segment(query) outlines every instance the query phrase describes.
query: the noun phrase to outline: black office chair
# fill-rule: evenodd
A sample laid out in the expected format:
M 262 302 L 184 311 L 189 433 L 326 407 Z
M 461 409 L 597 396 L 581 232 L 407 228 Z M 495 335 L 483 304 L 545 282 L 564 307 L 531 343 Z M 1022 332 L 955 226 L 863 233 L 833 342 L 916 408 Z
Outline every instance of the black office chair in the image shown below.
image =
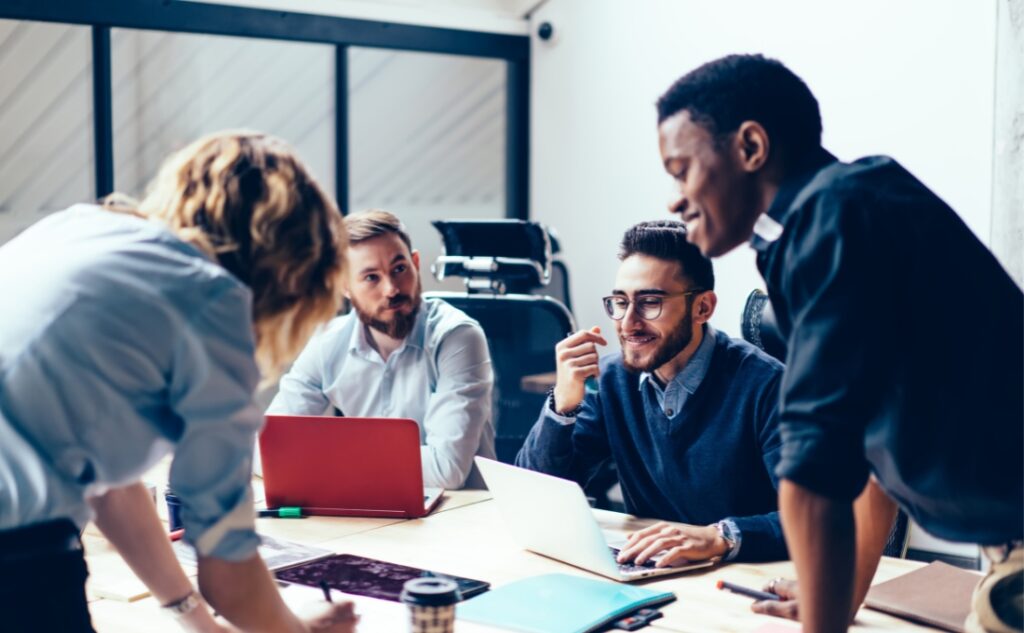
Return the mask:
M 773 309 L 767 294 L 755 288 L 748 296 L 741 318 L 741 328 L 743 339 L 782 362 L 786 362 L 786 344 L 778 330 Z M 909 518 L 901 509 L 897 516 L 887 541 L 883 554 L 887 556 L 902 558 L 906 557 L 909 534 Z
M 432 222 L 444 241 L 444 252 L 431 267 L 437 280 L 453 276 L 465 279 L 466 292 L 429 292 L 423 296 L 443 299 L 478 321 L 487 336 L 495 377 L 493 412 L 496 431 L 496 451 L 500 461 L 511 463 L 540 413 L 546 395 L 524 391 L 521 380 L 525 376 L 556 371 L 554 346 L 576 327 L 572 315 L 561 302 L 547 296 L 528 293 L 549 284 L 553 260 L 549 230 L 539 223 L 516 220 L 448 220 Z
M 741 318 L 741 330 L 743 339 L 759 348 L 780 361 L 785 363 L 786 346 L 778 330 L 773 310 L 768 295 L 759 289 L 754 289 L 747 297 Z
M 424 295 L 443 299 L 479 322 L 487 337 L 495 378 L 492 411 L 496 432 L 496 451 L 499 460 L 509 464 L 513 462 L 527 435 L 540 414 L 546 395 L 524 391 L 520 383 L 524 376 L 555 371 L 554 346 L 574 328 L 572 318 L 561 304 L 549 298 L 532 295 L 476 295 L 448 292 L 432 292 Z

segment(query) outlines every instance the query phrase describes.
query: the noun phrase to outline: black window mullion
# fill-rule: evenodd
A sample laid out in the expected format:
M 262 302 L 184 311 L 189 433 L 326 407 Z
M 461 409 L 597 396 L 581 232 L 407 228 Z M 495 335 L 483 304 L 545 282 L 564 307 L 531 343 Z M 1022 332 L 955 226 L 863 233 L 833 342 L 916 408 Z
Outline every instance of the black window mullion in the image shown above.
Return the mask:
M 348 127 L 349 123 L 348 76 L 348 45 L 343 45 L 336 45 L 335 64 L 335 186 L 337 203 L 342 214 L 347 215 L 349 211 L 349 148 Z
M 95 192 L 98 199 L 113 192 L 114 179 L 111 69 L 110 27 L 93 25 L 92 30 L 93 109 L 95 178 Z
M 506 99 L 506 150 L 505 169 L 506 217 L 527 220 L 530 216 L 529 203 L 530 189 L 529 175 L 530 85 L 530 75 L 529 60 L 524 61 L 508 61 L 507 66 Z

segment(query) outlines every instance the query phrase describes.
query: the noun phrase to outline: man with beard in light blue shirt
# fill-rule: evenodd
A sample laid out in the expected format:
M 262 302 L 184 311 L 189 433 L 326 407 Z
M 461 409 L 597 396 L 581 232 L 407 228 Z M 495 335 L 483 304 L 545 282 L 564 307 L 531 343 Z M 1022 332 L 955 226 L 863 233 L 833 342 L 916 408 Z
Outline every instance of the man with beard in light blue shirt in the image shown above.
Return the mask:
M 448 489 L 484 487 L 472 461 L 475 455 L 495 458 L 491 402 L 493 376 L 486 338 L 478 323 L 442 300 L 422 299 L 418 251 L 412 249 L 411 241 L 400 220 L 388 211 L 371 210 L 346 216 L 345 225 L 349 240 L 346 296 L 352 304 L 353 312 L 334 319 L 310 342 L 280 383 L 280 390 L 267 411 L 273 414 L 321 415 L 336 410 L 347 416 L 412 418 L 420 427 L 424 485 Z

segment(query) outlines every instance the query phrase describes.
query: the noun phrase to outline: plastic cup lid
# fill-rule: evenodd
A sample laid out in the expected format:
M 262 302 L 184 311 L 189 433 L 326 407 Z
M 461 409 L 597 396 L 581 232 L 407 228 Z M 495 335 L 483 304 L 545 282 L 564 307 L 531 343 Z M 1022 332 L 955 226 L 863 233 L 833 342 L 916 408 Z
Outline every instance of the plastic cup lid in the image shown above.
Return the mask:
M 404 604 L 419 606 L 445 606 L 455 604 L 461 600 L 461 595 L 457 584 L 452 580 L 441 578 L 426 577 L 413 579 L 404 583 L 400 598 Z

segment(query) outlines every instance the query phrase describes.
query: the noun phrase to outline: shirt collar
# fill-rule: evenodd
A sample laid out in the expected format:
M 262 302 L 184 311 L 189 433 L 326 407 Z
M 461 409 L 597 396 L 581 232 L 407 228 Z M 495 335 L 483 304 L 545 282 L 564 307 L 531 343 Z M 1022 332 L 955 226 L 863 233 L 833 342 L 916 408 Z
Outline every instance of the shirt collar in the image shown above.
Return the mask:
M 836 157 L 823 148 L 819 148 L 806 162 L 783 181 L 768 210 L 760 215 L 755 222 L 750 243 L 755 250 L 762 251 L 782 236 L 786 217 L 789 213 L 791 204 L 799 193 L 822 168 L 837 161 Z
M 370 342 L 367 330 L 368 328 L 359 318 L 353 309 L 351 316 L 355 321 L 353 331 L 348 348 L 350 352 L 366 358 L 380 358 L 380 355 Z M 427 312 L 428 305 L 425 301 L 421 301 L 412 330 L 403 343 L 394 351 L 395 355 L 408 347 L 412 347 L 423 350 L 425 344 Z
M 665 388 L 666 392 L 671 384 L 677 384 L 688 393 L 692 395 L 697 389 L 706 375 L 714 349 L 714 339 L 717 332 L 709 325 L 704 325 L 703 340 L 693 355 L 684 367 Z M 653 372 L 643 372 L 640 377 L 639 388 L 643 389 L 646 382 L 654 379 Z M 657 382 L 653 380 L 653 384 L 657 387 Z

